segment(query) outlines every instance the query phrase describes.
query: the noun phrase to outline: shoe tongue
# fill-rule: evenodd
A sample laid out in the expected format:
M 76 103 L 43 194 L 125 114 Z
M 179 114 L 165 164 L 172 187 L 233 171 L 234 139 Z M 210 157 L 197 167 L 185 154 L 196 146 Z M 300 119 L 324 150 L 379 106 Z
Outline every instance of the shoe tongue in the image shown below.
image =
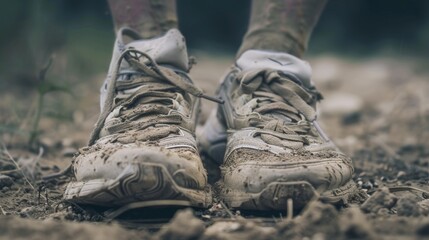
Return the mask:
M 160 65 L 166 65 L 181 71 L 188 72 L 189 68 L 189 62 L 185 40 L 182 34 L 176 29 L 172 29 L 160 37 L 149 39 L 141 39 L 138 33 L 131 29 L 127 28 L 123 28 L 118 31 L 118 37 L 115 43 L 107 77 L 104 82 L 100 90 L 100 107 L 103 111 L 105 101 L 108 93 L 107 92 L 108 83 L 112 80 L 117 81 L 123 80 L 127 76 L 123 75 L 115 78 L 114 74 L 118 60 L 123 50 L 130 47 L 148 54 L 150 56 Z M 122 61 L 119 71 L 119 73 L 125 73 L 131 68 L 126 61 Z M 138 88 L 134 88 L 129 91 L 124 92 L 125 94 L 129 94 Z M 125 43 L 124 39 L 133 39 Z
M 293 122 L 292 119 L 291 119 L 288 117 L 284 115 L 276 113 L 267 113 L 269 114 L 264 114 L 265 116 L 270 117 L 274 119 L 278 119 L 282 120 L 286 123 L 291 123 Z
M 236 64 L 244 73 L 257 69 L 272 69 L 283 72 L 287 77 L 297 82 L 301 82 L 304 86 L 309 87 L 313 86 L 311 79 L 312 70 L 310 66 L 307 62 L 300 59 L 292 55 L 285 53 L 268 51 L 258 50 L 249 50 L 245 52 L 237 59 Z M 276 112 L 270 112 L 263 115 L 271 118 L 283 120 L 286 123 L 290 123 L 296 121 L 280 113 Z
M 135 49 L 146 53 L 154 59 L 158 64 L 163 65 L 169 65 L 173 67 L 187 72 L 189 68 L 189 64 L 187 50 L 185 40 L 182 34 L 176 29 L 171 29 L 163 36 L 151 39 L 147 39 L 137 40 L 131 42 L 125 45 L 125 47 L 132 47 Z
M 302 82 L 302 84 L 308 87 L 312 86 L 311 79 L 312 70 L 310 66 L 307 62 L 300 59 L 292 55 L 285 53 L 268 51 L 258 50 L 248 50 L 241 55 L 236 61 L 236 65 L 244 72 L 248 70 L 259 69 L 273 69 L 281 71 L 286 75 L 294 80 Z

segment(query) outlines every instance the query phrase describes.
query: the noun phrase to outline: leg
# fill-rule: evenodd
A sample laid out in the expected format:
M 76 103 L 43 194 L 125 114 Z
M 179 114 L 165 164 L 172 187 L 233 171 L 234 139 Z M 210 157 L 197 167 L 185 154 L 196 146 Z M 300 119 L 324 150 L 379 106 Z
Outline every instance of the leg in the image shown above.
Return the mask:
M 252 2 L 252 9 L 251 18 L 248 30 L 244 38 L 237 56 L 238 57 L 247 50 L 251 49 L 266 50 L 270 50 L 288 53 L 301 58 L 305 51 L 312 31 L 327 1 L 328 0 L 258 0 Z
M 151 38 L 162 35 L 170 29 L 178 26 L 177 22 L 176 7 L 175 1 L 169 0 L 121 0 L 123 1 L 115 0 L 108 0 L 112 15 L 116 32 L 120 28 L 126 26 L 138 31 L 144 38 Z

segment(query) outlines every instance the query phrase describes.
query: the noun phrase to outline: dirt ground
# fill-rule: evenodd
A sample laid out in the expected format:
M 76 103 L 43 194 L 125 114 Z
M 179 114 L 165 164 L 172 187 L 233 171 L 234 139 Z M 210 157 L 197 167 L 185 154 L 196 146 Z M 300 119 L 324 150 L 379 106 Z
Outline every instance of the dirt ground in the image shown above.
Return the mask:
M 334 206 L 315 201 L 302 210 L 291 215 L 286 213 L 250 213 L 227 209 L 220 201 L 208 209 L 138 209 L 114 219 L 110 216 L 119 215 L 118 209 L 101 209 L 75 205 L 62 201 L 62 193 L 69 178 L 63 177 L 42 182 L 41 177 L 60 171 L 69 165 L 77 149 L 84 146 L 98 115 L 98 89 L 105 73 L 85 79 L 69 74 L 67 79 L 73 94 L 55 92 L 46 94 L 37 137 L 30 149 L 28 143 L 28 132 L 34 122 L 34 117 L 37 107 L 37 86 L 11 84 L 10 89 L 1 89 L 2 100 L 0 104 L 0 239 L 214 239 L 397 239 L 429 239 L 429 65 L 425 61 L 408 57 L 374 57 L 363 59 L 352 59 L 336 56 L 316 56 L 308 59 L 313 67 L 314 75 L 313 80 L 325 97 L 320 106 L 320 119 L 325 130 L 343 151 L 352 156 L 356 171 L 354 179 L 362 192 L 362 199 L 340 206 Z M 192 76 L 199 86 L 212 95 L 219 79 L 232 62 L 232 58 L 197 53 L 198 63 L 192 71 Z M 204 100 L 200 122 L 204 122 L 214 105 Z M 60 65 L 65 63 L 59 60 L 52 74 L 63 71 Z

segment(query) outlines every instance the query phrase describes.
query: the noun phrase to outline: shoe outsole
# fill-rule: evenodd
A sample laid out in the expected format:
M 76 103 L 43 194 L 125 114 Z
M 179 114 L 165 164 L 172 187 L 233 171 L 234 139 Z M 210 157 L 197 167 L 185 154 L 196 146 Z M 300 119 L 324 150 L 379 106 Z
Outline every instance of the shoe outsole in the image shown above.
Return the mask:
M 131 165 L 127 168 L 115 179 L 110 180 L 100 179 L 93 179 L 86 181 L 77 181 L 69 183 L 64 194 L 64 199 L 75 203 L 105 206 L 119 206 L 135 202 L 162 200 L 176 200 L 179 202 L 188 201 L 191 207 L 207 208 L 212 202 L 212 197 L 211 190 L 209 186 L 202 190 L 186 188 L 179 186 L 168 171 L 164 165 L 153 163 L 141 163 L 139 164 Z M 160 206 L 165 206 L 165 204 L 160 204 Z M 156 203 L 152 206 L 156 207 Z
M 301 209 L 311 202 L 318 199 L 324 202 L 335 204 L 340 203 L 346 203 L 350 197 L 357 193 L 357 189 L 356 184 L 352 181 L 337 189 L 327 191 L 320 194 L 317 192 L 311 184 L 305 181 L 287 182 L 273 182 L 269 184 L 261 191 L 257 193 L 252 193 L 241 191 L 236 191 L 229 189 L 220 190 L 220 196 L 226 204 L 228 206 L 235 209 L 249 210 L 276 211 L 287 211 L 288 201 L 292 200 L 294 210 L 295 209 Z

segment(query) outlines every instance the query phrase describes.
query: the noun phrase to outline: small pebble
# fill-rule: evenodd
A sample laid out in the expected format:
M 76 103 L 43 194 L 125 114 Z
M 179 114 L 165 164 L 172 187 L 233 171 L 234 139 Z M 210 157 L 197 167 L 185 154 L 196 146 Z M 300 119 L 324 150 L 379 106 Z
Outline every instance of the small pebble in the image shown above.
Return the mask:
M 10 187 L 14 182 L 12 178 L 6 175 L 4 175 L 0 174 L 0 189 L 3 189 L 5 187 Z
M 406 176 L 406 172 L 402 171 L 399 171 L 397 175 L 397 177 L 398 179 L 402 177 Z
M 52 171 L 55 172 L 60 172 L 61 170 L 57 165 L 53 165 L 52 167 Z
M 389 209 L 385 208 L 382 208 L 378 210 L 377 214 L 384 216 L 389 216 L 390 212 Z
M 416 217 L 421 215 L 420 207 L 417 201 L 414 197 L 410 196 L 404 196 L 398 200 L 396 210 L 397 208 L 397 213 L 399 216 L 403 216 L 412 217 L 410 216 Z
M 173 218 L 167 226 L 156 233 L 155 239 L 199 239 L 204 232 L 205 231 L 205 227 L 204 223 L 193 215 L 193 211 L 189 209 L 185 209 L 177 212 Z
M 428 216 L 429 214 L 429 199 L 424 199 L 426 200 L 423 200 L 419 202 L 418 203 L 419 206 L 422 214 L 426 216 Z
M 29 217 L 33 212 L 34 214 L 35 208 L 33 207 L 28 207 L 21 209 L 20 212 L 19 211 L 21 217 Z
M 339 220 L 342 223 L 339 225 L 341 233 L 342 231 L 346 239 L 371 239 L 375 234 L 373 227 L 368 221 L 365 215 L 357 206 L 353 206 L 353 207 L 346 209 L 341 215 Z
M 360 188 L 363 184 L 363 181 L 358 181 L 357 183 Z
M 372 183 L 368 181 L 369 182 L 365 182 L 362 186 L 362 188 L 370 190 L 373 189 L 373 184 Z
M 371 213 L 369 212 L 376 213 L 382 208 L 385 208 L 390 209 L 396 204 L 397 200 L 398 200 L 396 196 L 390 193 L 388 188 L 384 187 L 380 189 L 379 189 L 361 205 L 361 208 L 364 212 Z

